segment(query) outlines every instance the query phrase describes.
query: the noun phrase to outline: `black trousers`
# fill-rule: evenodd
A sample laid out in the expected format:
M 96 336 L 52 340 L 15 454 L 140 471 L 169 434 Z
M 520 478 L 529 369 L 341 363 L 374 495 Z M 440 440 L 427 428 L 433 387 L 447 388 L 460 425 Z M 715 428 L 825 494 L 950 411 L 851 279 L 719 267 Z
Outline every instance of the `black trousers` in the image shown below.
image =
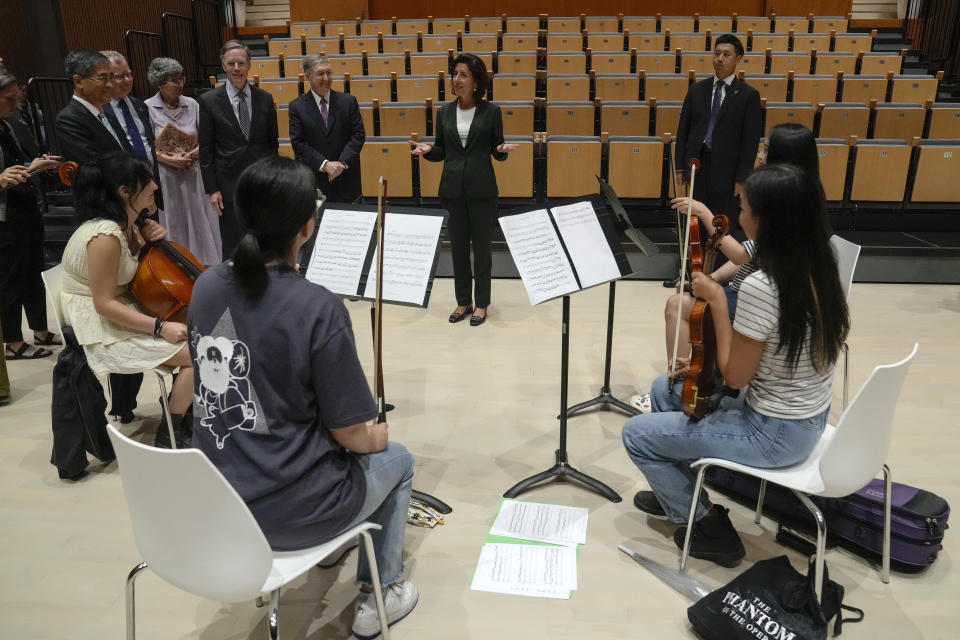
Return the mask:
M 447 230 L 450 241 L 454 272 L 456 301 L 458 305 L 485 308 L 490 304 L 492 263 L 491 244 L 493 230 L 497 217 L 497 199 L 441 199 L 441 204 L 449 212 Z M 472 244 L 473 264 L 471 269 L 470 252 Z
M 29 327 L 37 332 L 48 329 L 45 290 L 41 275 L 44 268 L 44 228 L 38 208 L 22 212 L 11 208 L 7 210 L 7 220 L 0 223 L 0 319 L 4 340 L 9 343 L 23 340 L 22 327 L 22 314 L 25 310 Z
M 223 200 L 223 209 L 219 218 L 219 226 L 222 244 L 222 260 L 225 261 L 229 259 L 240 240 L 243 234 L 241 223 L 234 210 L 234 201 Z
M 695 190 L 694 198 L 704 203 L 714 215 L 719 214 L 726 215 L 730 221 L 730 231 L 731 235 L 739 229 L 739 199 L 734 193 L 734 186 L 732 182 L 728 185 L 717 185 L 711 178 L 712 152 L 702 146 L 700 157 L 701 166 L 697 173 L 694 186 Z M 721 158 L 716 162 L 722 162 Z

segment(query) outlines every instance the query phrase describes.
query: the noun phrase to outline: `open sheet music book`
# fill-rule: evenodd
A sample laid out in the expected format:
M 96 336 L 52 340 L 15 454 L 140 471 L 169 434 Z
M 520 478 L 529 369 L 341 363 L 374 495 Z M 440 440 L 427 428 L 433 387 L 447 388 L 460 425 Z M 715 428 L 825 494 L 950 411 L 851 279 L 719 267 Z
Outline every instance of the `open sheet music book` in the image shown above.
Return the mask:
M 500 225 L 532 305 L 539 303 L 629 275 L 631 270 L 619 241 L 619 233 L 611 215 L 598 196 L 569 204 L 500 216 Z
M 323 212 L 305 277 L 339 295 L 373 300 L 376 296 L 376 282 L 377 276 L 376 207 L 331 203 Z M 385 243 L 383 300 L 387 302 L 427 307 L 438 258 L 439 237 L 444 217 L 444 211 L 393 208 L 385 214 Z

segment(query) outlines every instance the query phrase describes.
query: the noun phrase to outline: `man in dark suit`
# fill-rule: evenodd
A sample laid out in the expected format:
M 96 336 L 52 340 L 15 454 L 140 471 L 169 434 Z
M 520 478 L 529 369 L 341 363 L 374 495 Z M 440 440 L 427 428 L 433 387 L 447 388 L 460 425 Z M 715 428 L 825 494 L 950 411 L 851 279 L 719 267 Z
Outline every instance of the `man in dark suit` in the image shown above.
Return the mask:
M 247 78 L 250 67 L 250 52 L 241 41 L 231 40 L 224 44 L 221 50 L 221 64 L 229 79 L 225 85 L 202 94 L 199 99 L 199 160 L 205 189 L 215 210 L 219 212 L 223 259 L 229 258 L 242 235 L 241 225 L 233 210 L 236 181 L 243 170 L 260 158 L 278 153 L 278 127 L 272 94 L 248 84 Z
M 359 154 L 365 139 L 365 132 L 356 97 L 331 90 L 332 68 L 326 56 L 312 53 L 303 59 L 303 69 L 312 89 L 290 103 L 289 110 L 291 143 L 297 158 L 317 171 L 317 185 L 330 202 L 354 202 L 362 196 L 361 174 Z
M 74 94 L 68 104 L 58 113 L 55 124 L 57 143 L 62 159 L 76 162 L 81 164 L 95 160 L 100 156 L 113 151 L 133 151 L 123 129 L 115 117 L 104 113 L 103 108 L 111 99 L 112 75 L 109 60 L 102 54 L 96 51 L 80 49 L 68 53 L 64 62 L 66 76 L 73 82 Z
M 153 129 L 147 106 L 139 99 L 130 94 L 133 84 L 133 74 L 125 57 L 117 51 L 101 51 L 109 60 L 111 67 L 111 100 L 104 107 L 104 112 L 115 117 L 120 124 L 127 139 L 135 153 L 153 165 L 154 181 L 158 187 L 155 193 L 155 199 L 158 209 L 163 209 L 163 200 L 160 186 L 159 171 L 155 149 Z
M 699 159 L 701 165 L 696 176 L 694 198 L 704 203 L 715 213 L 723 213 L 731 219 L 731 232 L 738 229 L 739 204 L 738 200 L 744 181 L 754 166 L 761 130 L 761 108 L 759 94 L 755 89 L 735 76 L 736 68 L 742 58 L 744 51 L 741 41 L 730 33 L 715 39 L 713 62 L 716 76 L 691 85 L 683 104 L 677 134 L 675 159 L 678 178 L 685 180 L 688 160 Z

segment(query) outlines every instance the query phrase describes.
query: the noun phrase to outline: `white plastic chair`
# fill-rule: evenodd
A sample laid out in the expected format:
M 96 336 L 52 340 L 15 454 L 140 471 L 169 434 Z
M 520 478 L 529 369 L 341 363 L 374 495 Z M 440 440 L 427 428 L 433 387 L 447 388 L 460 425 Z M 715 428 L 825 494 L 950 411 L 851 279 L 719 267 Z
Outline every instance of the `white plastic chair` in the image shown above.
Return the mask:
M 58 265 L 41 273 L 45 286 L 47 296 L 53 310 L 58 333 L 63 336 L 64 319 L 60 302 L 63 285 L 63 265 Z M 165 376 L 173 374 L 175 368 L 161 365 L 151 369 L 158 379 L 162 407 L 170 435 L 171 448 L 176 448 L 176 440 L 173 428 L 173 422 L 167 400 L 167 392 L 165 382 Z
M 747 474 L 790 489 L 814 516 L 818 526 L 815 567 L 815 588 L 817 599 L 821 599 L 826 535 L 826 524 L 822 514 L 808 496 L 842 497 L 861 489 L 874 478 L 879 468 L 883 470 L 885 480 L 882 564 L 882 582 L 889 582 L 891 473 L 885 462 L 889 452 L 894 415 L 899 395 L 910 363 L 919 348 L 916 343 L 909 355 L 897 363 L 877 366 L 843 414 L 835 427 L 828 424 L 815 448 L 806 460 L 794 466 L 778 469 L 761 469 L 717 458 L 704 458 L 696 461 L 690 466 L 699 468 L 689 515 L 681 561 L 680 572 L 685 572 L 696 510 L 706 469 L 714 465 Z M 763 495 L 761 490 L 756 521 L 758 524 Z
M 834 234 L 830 239 L 836 258 L 839 278 L 845 297 L 849 298 L 849 294 L 860 252 L 861 246 L 850 242 Z M 843 373 L 843 409 L 845 410 L 848 404 L 849 370 L 849 348 L 846 342 L 842 346 L 844 356 Z
M 170 584 L 199 596 L 229 602 L 251 600 L 270 593 L 269 639 L 279 639 L 279 589 L 309 570 L 352 537 L 362 536 L 370 566 L 383 639 L 389 640 L 388 627 L 370 531 L 381 527 L 374 523 L 363 523 L 321 545 L 292 552 L 273 552 L 262 531 L 243 500 L 203 453 L 197 449 L 166 450 L 150 447 L 131 440 L 109 423 L 108 432 L 116 452 L 123 487 L 137 545 L 144 559 L 129 574 L 126 585 L 126 639 L 135 640 L 135 579 L 147 566 Z

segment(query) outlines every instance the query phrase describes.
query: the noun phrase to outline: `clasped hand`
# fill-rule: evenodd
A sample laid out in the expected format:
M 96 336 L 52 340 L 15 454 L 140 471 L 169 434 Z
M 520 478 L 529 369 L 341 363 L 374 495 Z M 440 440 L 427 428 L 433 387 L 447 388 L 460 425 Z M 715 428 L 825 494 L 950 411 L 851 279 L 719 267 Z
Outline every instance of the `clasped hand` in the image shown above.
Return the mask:
M 345 164 L 335 161 L 328 161 L 324 164 L 323 171 L 328 175 L 328 181 L 332 181 L 340 175 L 348 168 Z

